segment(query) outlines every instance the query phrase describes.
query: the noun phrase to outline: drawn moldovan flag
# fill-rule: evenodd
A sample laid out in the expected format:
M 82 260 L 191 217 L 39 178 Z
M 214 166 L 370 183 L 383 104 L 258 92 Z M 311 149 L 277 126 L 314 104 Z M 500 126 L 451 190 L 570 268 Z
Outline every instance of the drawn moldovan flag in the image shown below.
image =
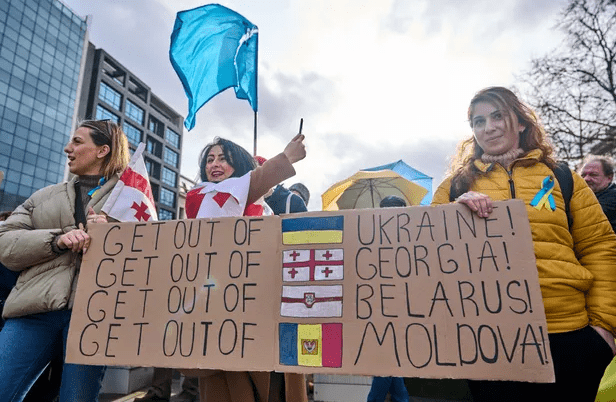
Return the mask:
M 342 285 L 314 286 L 283 286 L 281 302 L 281 316 L 302 318 L 307 317 L 342 317 L 342 309 L 343 292 Z
M 326 249 L 298 250 L 283 250 L 283 282 L 312 281 L 340 280 L 344 279 L 343 260 L 343 249 Z
M 140 143 L 130 160 L 128 166 L 124 171 L 102 208 L 107 215 L 122 222 L 139 221 L 156 221 L 158 218 L 147 171 L 142 154 L 145 148 L 145 143 Z
M 342 323 L 303 324 L 291 323 L 279 323 L 279 364 L 294 366 L 321 367 L 342 367 L 342 352 L 343 348 L 342 327 Z

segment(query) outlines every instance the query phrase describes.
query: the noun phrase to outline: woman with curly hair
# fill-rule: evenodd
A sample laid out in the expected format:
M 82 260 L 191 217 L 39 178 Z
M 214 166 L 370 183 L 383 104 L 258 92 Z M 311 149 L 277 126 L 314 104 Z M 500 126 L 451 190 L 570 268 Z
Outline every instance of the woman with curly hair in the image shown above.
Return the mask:
M 557 166 L 552 147 L 535 113 L 511 91 L 502 87 L 491 87 L 479 91 L 470 102 L 468 118 L 474 135 L 461 142 L 449 175 L 435 192 L 433 204 L 444 204 L 454 201 L 465 205 L 482 218 L 489 217 L 495 200 L 519 199 L 525 202 L 532 233 L 536 263 L 547 321 L 550 346 L 555 372 L 556 383 L 526 383 L 507 381 L 468 381 L 474 401 L 549 400 L 593 401 L 602 375 L 615 353 L 614 335 L 616 330 L 616 236 L 592 191 L 578 174 L 572 173 L 573 188 L 567 211 L 562 185 L 555 178 L 554 170 Z M 548 203 L 537 202 L 550 187 L 553 199 Z

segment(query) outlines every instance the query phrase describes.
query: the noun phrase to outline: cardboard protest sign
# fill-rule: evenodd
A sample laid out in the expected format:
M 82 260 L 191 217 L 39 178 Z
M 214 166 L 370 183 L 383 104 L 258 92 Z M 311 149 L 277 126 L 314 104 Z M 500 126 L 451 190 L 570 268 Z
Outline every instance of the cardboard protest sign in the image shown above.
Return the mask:
M 83 261 L 68 340 L 67 359 L 71 363 L 197 368 L 407 376 L 437 378 L 503 379 L 539 382 L 552 382 L 554 377 L 530 231 L 523 202 L 515 201 L 499 202 L 488 219 L 479 218 L 460 205 L 323 212 L 269 217 L 250 217 L 94 225 L 90 230 L 93 242 Z

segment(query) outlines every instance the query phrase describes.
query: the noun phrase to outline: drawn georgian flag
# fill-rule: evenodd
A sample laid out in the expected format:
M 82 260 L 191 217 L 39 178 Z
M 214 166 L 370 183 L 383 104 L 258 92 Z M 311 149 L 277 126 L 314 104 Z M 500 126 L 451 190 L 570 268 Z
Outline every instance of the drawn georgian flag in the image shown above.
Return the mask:
M 157 214 L 147 171 L 142 154 L 145 147 L 145 143 L 140 143 L 130 160 L 128 166 L 125 170 L 106 201 L 102 209 L 107 215 L 122 222 L 139 221 L 157 221 Z
M 309 286 L 283 286 L 281 301 L 281 316 L 286 317 L 296 317 L 300 318 L 311 317 L 342 317 L 342 309 L 343 292 L 342 285 L 330 285 L 320 286 L 313 285 Z
M 340 280 L 344 279 L 343 258 L 343 249 L 313 249 L 311 250 L 287 250 L 283 251 L 283 281 L 286 282 Z
M 303 324 L 291 323 L 279 323 L 279 363 L 285 365 L 315 367 L 342 367 L 342 352 L 343 350 L 342 323 Z

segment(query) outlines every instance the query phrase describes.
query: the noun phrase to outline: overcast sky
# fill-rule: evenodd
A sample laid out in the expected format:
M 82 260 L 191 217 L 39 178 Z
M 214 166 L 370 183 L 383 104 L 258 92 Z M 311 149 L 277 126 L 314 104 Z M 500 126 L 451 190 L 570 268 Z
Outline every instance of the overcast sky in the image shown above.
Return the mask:
M 516 84 L 514 75 L 527 69 L 531 58 L 541 56 L 561 43 L 562 34 L 553 27 L 567 1 L 563 0 L 362 0 L 233 0 L 219 2 L 239 13 L 259 27 L 259 83 L 258 154 L 268 158 L 280 152 L 299 129 L 299 119 L 303 116 L 308 156 L 296 165 L 297 175 L 284 184 L 302 181 L 311 191 L 310 210 L 321 210 L 320 195 L 332 184 L 362 169 L 403 159 L 408 164 L 433 178 L 433 188 L 441 181 L 457 142 L 472 133 L 465 119 L 468 102 L 477 91 L 487 86 Z M 90 15 L 89 39 L 96 47 L 104 49 L 149 86 L 155 94 L 185 117 L 188 101 L 168 58 L 170 36 L 177 12 L 209 3 L 190 0 L 62 0 L 80 16 Z M 181 171 L 188 178 L 197 178 L 199 151 L 216 136 L 231 139 L 252 152 L 253 114 L 248 102 L 236 100 L 233 90 L 229 89 L 211 100 L 197 113 L 195 129 L 185 130 Z

